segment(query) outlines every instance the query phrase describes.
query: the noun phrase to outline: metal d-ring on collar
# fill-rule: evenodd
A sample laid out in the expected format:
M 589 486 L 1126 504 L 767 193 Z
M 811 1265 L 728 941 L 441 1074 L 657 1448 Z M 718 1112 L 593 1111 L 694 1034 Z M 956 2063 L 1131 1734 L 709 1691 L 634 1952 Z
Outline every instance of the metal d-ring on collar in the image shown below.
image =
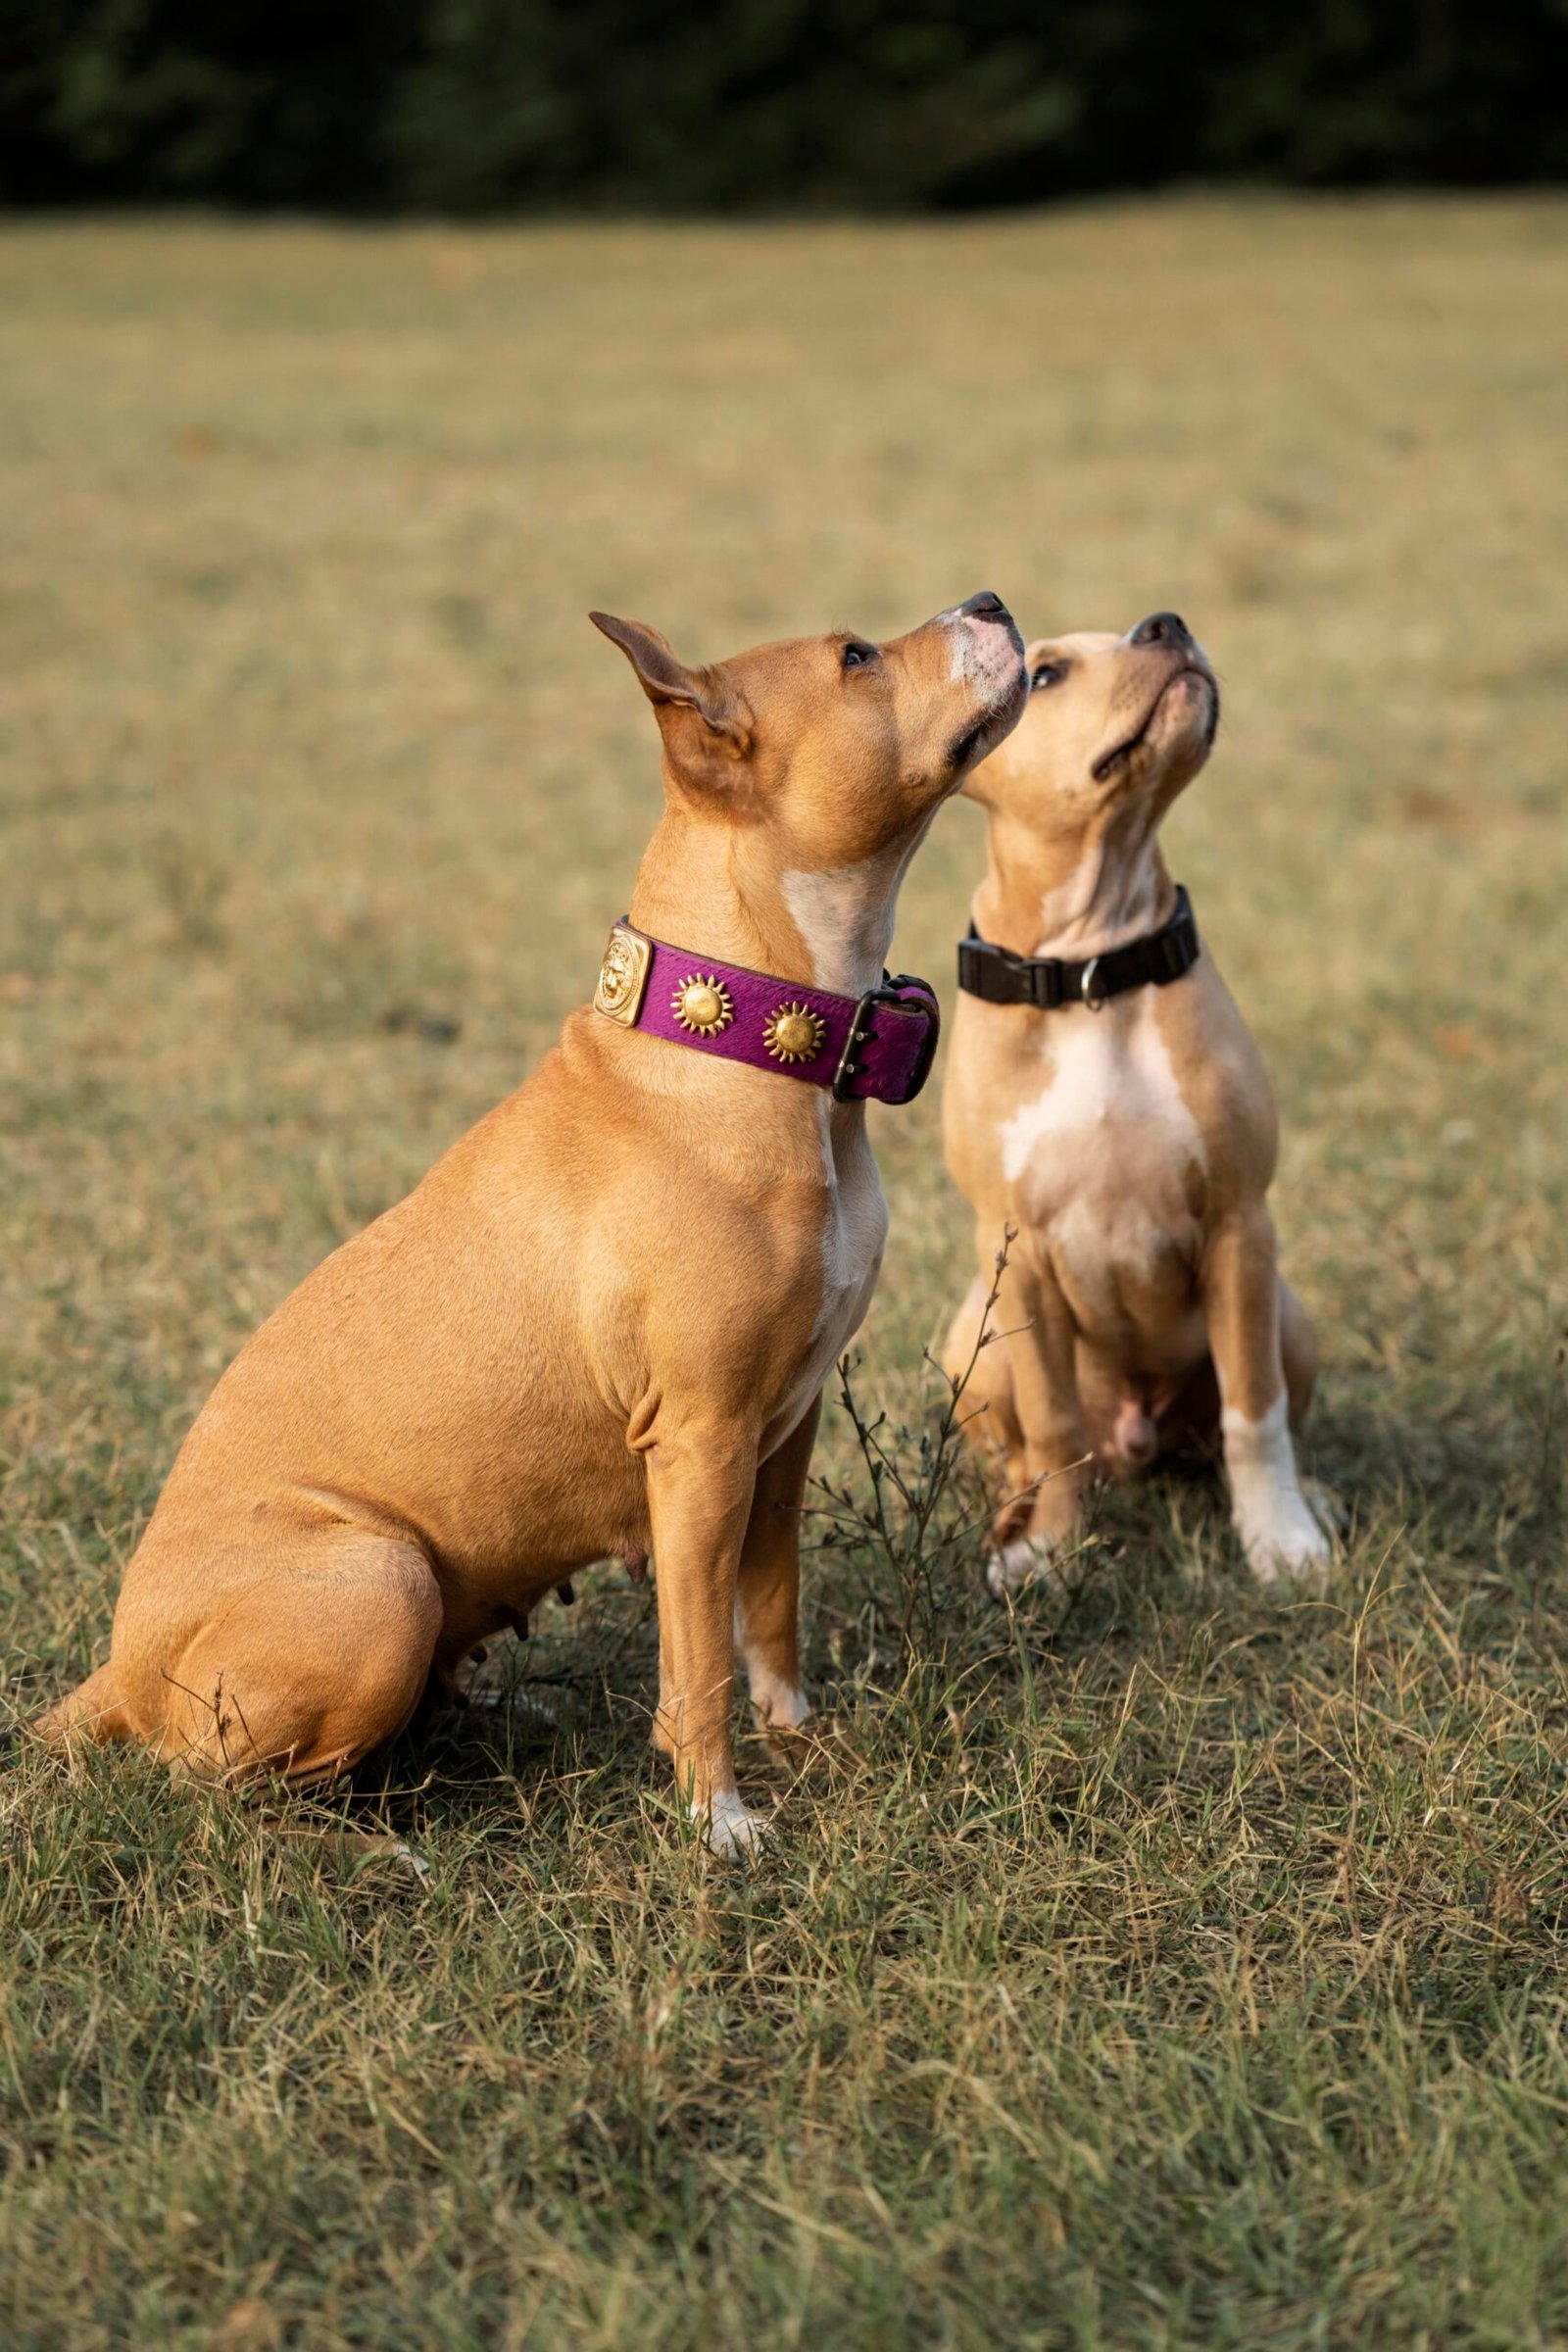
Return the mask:
M 1188 893 L 1178 883 L 1174 912 L 1168 922 L 1152 933 L 1079 962 L 1050 957 L 1026 958 L 981 938 L 973 925 L 958 949 L 958 985 L 964 992 L 996 1004 L 1025 1004 L 1048 1010 L 1079 1003 L 1097 1013 L 1110 998 L 1149 985 L 1165 986 L 1184 976 L 1199 958 L 1200 944 Z

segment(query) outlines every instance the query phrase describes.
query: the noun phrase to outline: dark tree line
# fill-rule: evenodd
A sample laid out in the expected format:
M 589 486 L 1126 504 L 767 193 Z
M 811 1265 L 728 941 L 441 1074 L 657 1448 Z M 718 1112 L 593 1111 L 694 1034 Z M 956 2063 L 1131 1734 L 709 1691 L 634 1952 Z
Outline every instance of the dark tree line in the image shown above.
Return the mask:
M 362 211 L 953 209 L 1093 190 L 1239 175 L 1311 185 L 1496 184 L 1568 178 L 1568 0 L 0 0 L 0 203 L 192 202 Z

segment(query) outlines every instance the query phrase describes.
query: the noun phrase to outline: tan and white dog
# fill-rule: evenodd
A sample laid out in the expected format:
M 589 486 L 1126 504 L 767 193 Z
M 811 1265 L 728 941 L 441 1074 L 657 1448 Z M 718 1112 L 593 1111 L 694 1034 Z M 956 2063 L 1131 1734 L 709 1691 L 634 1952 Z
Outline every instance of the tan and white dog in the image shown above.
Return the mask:
M 986 593 L 881 646 L 840 635 L 772 644 L 709 668 L 681 663 L 655 630 L 594 616 L 632 661 L 662 735 L 665 810 L 636 875 L 631 925 L 618 926 L 594 1006 L 568 1018 L 536 1073 L 458 1143 L 411 1195 L 320 1264 L 241 1349 L 190 1431 L 124 1579 L 107 1663 L 43 1720 L 50 1737 L 137 1740 L 171 1762 L 215 1775 L 275 1770 L 297 1783 L 350 1768 L 405 1725 L 426 1687 L 493 1633 L 519 1623 L 573 1568 L 620 1554 L 637 1568 L 656 1557 L 662 1692 L 654 1733 L 715 1849 L 747 1847 L 757 1835 L 737 1791 L 729 1722 L 736 1648 L 764 1721 L 794 1727 L 807 1713 L 797 1653 L 798 1520 L 824 1377 L 864 1316 L 878 1273 L 887 1220 L 861 1102 L 764 1058 L 726 1059 L 739 1034 L 714 966 L 777 999 L 764 1054 L 799 1063 L 819 1038 L 822 992 L 858 998 L 882 976 L 901 877 L 939 805 L 1016 720 L 1027 695 L 1022 643 L 1000 600 Z M 680 942 L 679 1043 L 627 1026 L 627 959 Z
M 952 1329 L 944 1359 L 955 1376 L 971 1361 L 1004 1230 L 1015 1229 L 994 1321 L 1000 1337 L 981 1349 L 968 1389 L 973 1443 L 1004 1465 L 1008 1493 L 996 1521 L 987 1577 L 998 1593 L 1015 1590 L 1075 1539 L 1090 1463 L 1122 1473 L 1186 1443 L 1221 1443 L 1236 1527 L 1253 1572 L 1263 1584 L 1322 1561 L 1330 1548 L 1298 1484 L 1291 1432 L 1309 1402 L 1317 1365 L 1311 1326 L 1279 1273 L 1267 1196 L 1278 1149 L 1276 1108 L 1261 1057 L 1166 868 L 1157 839 L 1163 814 L 1206 760 L 1218 720 L 1218 689 L 1208 661 L 1176 614 L 1154 613 L 1124 636 L 1083 634 L 1030 645 L 1031 702 L 1020 724 L 963 787 L 988 812 L 989 868 L 976 894 L 947 1068 L 945 1129 L 950 1170 L 974 1208 L 981 1272 Z

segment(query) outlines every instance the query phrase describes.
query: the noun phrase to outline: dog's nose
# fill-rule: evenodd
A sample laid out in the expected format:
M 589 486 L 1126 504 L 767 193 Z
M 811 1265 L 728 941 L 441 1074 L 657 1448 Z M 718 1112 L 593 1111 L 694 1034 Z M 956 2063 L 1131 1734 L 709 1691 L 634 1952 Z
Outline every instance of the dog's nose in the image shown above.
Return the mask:
M 1137 648 L 1163 644 L 1182 648 L 1192 643 L 1191 635 L 1181 616 L 1171 612 L 1161 612 L 1147 616 L 1130 633 L 1129 642 Z
M 981 591 L 970 597 L 957 608 L 957 612 L 963 616 L 1005 624 L 1010 622 L 1010 614 L 1003 600 L 991 591 Z

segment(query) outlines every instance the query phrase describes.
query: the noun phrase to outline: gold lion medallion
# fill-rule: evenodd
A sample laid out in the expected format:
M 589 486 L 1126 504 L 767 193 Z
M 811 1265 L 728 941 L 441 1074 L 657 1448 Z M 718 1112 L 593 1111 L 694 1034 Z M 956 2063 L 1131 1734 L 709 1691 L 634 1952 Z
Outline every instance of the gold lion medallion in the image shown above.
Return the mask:
M 671 998 L 671 1008 L 680 1025 L 690 1033 L 705 1037 L 715 1036 L 728 1027 L 734 1019 L 733 1004 L 729 991 L 715 975 L 694 972 L 681 981 Z
M 634 1024 L 641 1008 L 654 943 L 628 925 L 618 924 L 612 928 L 605 955 L 594 999 L 595 1009 L 627 1028 Z
M 826 1033 L 826 1020 L 797 1000 L 778 1004 L 769 1015 L 764 1026 L 763 1041 L 769 1055 L 782 1063 L 797 1063 L 814 1058 L 821 1049 Z

